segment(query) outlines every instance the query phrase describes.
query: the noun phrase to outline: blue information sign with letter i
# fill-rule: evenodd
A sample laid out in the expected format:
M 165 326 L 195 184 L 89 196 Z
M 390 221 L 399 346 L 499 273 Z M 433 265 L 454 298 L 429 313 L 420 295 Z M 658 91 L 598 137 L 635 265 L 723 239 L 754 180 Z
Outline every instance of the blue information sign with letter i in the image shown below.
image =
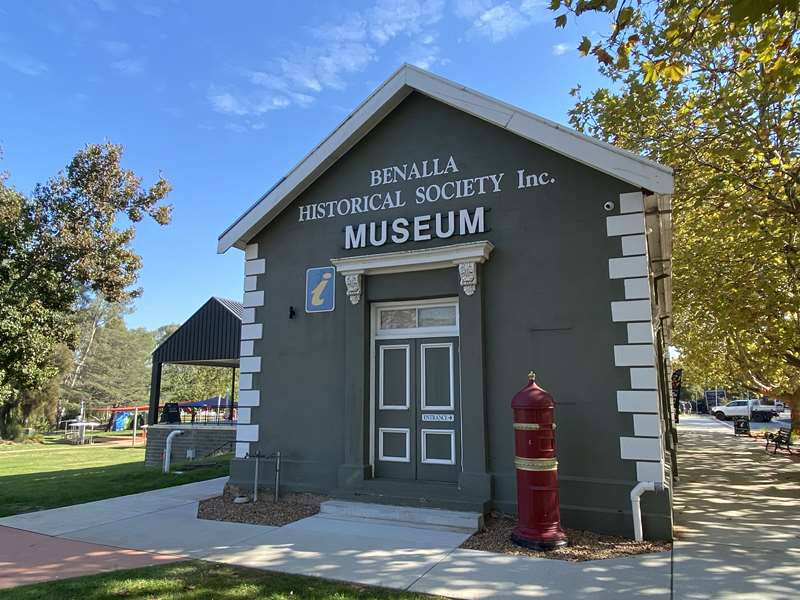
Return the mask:
M 330 266 L 326 267 L 309 268 L 306 272 L 306 286 L 305 307 L 306 313 L 328 312 L 333 311 L 335 307 L 335 267 Z

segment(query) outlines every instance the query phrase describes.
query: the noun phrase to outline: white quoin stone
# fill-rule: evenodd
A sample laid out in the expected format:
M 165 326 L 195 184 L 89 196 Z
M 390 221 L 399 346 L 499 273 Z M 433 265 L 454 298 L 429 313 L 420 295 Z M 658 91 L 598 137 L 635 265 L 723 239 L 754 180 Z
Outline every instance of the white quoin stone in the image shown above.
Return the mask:
M 609 279 L 617 279 L 637 277 L 646 277 L 648 274 L 648 268 L 646 256 L 633 256 L 614 258 L 609 259 Z
M 241 330 L 241 340 L 262 339 L 263 325 L 259 323 L 253 323 L 251 324 L 243 324 Z
M 259 425 L 241 424 L 237 424 L 236 433 L 236 437 L 237 441 L 250 442 L 257 442 L 259 438 Z
M 240 374 L 239 381 L 239 390 L 249 390 L 253 388 L 253 374 Z
M 651 307 L 649 299 L 647 300 L 639 300 L 617 301 L 611 302 L 612 321 L 617 322 L 640 321 L 647 321 L 649 324 L 651 317 Z
M 624 279 L 625 299 L 650 299 L 650 290 L 648 278 L 644 277 L 639 278 L 628 278 Z
M 658 413 L 658 400 L 657 391 L 653 390 L 627 390 L 623 391 L 617 391 L 618 412 L 645 413 Z
M 645 222 L 643 213 L 628 214 L 611 216 L 606 218 L 607 226 L 607 235 L 611 236 L 641 234 L 645 232 Z
M 620 213 L 640 213 L 644 211 L 643 193 L 639 192 L 631 192 L 627 193 L 619 194 L 620 204 Z
M 631 389 L 635 389 L 656 390 L 658 386 L 657 383 L 657 370 L 654 368 L 630 368 Z
M 625 236 L 621 238 L 623 255 L 627 256 L 630 255 L 641 255 L 646 253 L 646 248 L 645 235 L 641 234 L 637 235 Z
M 661 434 L 660 421 L 657 414 L 633 414 L 634 428 L 634 436 L 651 437 L 659 437 Z
M 235 457 L 242 459 L 249 453 L 249 442 L 236 442 L 235 447 Z
M 635 460 L 647 460 L 658 461 L 661 457 L 661 450 L 659 438 L 620 437 L 620 450 L 622 459 Z
M 627 345 L 614 345 L 615 365 L 620 367 L 625 366 L 655 366 L 655 353 L 652 344 L 631 344 Z
M 260 405 L 260 390 L 240 390 L 239 399 L 238 405 L 241 407 L 245 406 L 250 407 L 255 407 Z
M 259 290 L 257 291 L 253 291 L 245 292 L 243 298 L 243 307 L 259 307 L 264 305 L 264 299 L 265 295 L 263 290 Z
M 260 275 L 265 273 L 266 269 L 266 263 L 265 259 L 258 259 L 256 260 L 247 260 L 245 263 L 245 276 Z
M 646 481 L 663 482 L 663 474 L 664 470 L 662 462 L 641 461 L 637 461 L 636 465 L 637 471 L 637 481 Z
M 245 260 L 253 260 L 258 258 L 258 243 L 253 243 L 255 244 L 250 244 L 246 246 L 245 251 Z
M 259 373 L 261 370 L 261 356 L 251 356 L 249 357 L 240 357 L 240 373 Z

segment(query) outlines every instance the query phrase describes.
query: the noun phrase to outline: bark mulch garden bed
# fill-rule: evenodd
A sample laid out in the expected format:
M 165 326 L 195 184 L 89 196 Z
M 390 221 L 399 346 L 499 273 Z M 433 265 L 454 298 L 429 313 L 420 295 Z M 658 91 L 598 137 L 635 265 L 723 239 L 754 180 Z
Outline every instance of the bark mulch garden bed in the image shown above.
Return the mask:
M 267 490 L 260 492 L 256 504 L 251 501 L 243 504 L 236 504 L 232 501 L 236 496 L 245 495 L 235 488 L 230 486 L 226 486 L 223 495 L 201 501 L 198 510 L 198 518 L 204 519 L 273 526 L 282 526 L 318 513 L 320 509 L 320 503 L 328 499 L 324 496 L 308 493 L 289 493 L 282 496 L 276 504 L 271 493 Z
M 670 542 L 654 542 L 646 541 L 640 542 L 617 536 L 599 534 L 581 530 L 565 529 L 569 542 L 567 546 L 548 552 L 536 551 L 518 546 L 511 541 L 510 536 L 516 524 L 516 519 L 508 515 L 493 513 L 486 516 L 484 529 L 474 534 L 462 544 L 461 548 L 568 561 L 573 562 L 607 559 L 641 554 L 670 551 L 672 546 Z

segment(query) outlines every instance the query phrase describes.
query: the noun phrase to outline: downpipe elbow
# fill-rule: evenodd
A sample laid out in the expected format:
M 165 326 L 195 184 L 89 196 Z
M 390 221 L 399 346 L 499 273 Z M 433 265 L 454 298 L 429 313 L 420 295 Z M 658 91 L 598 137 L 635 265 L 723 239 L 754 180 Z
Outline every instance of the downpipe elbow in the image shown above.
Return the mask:
M 643 534 L 641 513 L 640 500 L 642 495 L 647 492 L 660 492 L 665 489 L 663 483 L 652 481 L 641 481 L 631 490 L 630 494 L 635 541 L 639 542 L 643 541 Z

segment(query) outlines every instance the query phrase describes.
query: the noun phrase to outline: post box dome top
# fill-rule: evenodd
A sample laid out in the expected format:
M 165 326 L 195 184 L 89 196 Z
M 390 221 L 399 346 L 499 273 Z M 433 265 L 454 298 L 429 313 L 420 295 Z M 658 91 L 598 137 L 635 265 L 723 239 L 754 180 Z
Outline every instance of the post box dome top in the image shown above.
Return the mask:
M 535 374 L 532 370 L 528 375 L 528 384 L 517 393 L 512 400 L 511 405 L 513 409 L 541 409 L 554 407 L 554 400 L 551 394 L 540 387 L 535 381 Z

